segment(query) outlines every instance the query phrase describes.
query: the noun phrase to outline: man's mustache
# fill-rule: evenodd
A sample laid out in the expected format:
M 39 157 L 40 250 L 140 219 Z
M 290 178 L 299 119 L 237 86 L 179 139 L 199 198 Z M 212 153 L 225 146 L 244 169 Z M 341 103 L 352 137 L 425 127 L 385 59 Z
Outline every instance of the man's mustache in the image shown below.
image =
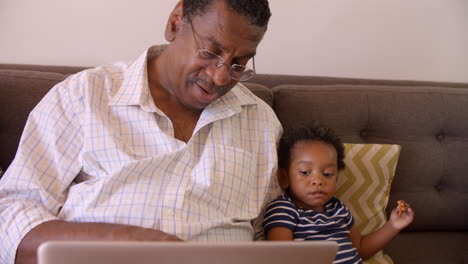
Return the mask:
M 217 93 L 221 95 L 222 95 L 229 91 L 233 86 L 231 85 L 227 85 L 217 86 L 212 84 L 212 82 L 207 81 L 201 78 L 190 78 L 189 77 L 188 82 L 192 84 L 197 84 L 201 86 L 210 93 Z

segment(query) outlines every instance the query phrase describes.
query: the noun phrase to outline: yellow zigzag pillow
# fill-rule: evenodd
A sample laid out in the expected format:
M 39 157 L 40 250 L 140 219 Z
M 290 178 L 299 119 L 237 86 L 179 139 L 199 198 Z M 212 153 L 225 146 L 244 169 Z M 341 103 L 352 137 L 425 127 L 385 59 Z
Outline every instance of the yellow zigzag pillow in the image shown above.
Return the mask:
M 385 211 L 388 201 L 391 185 L 394 175 L 401 147 L 400 145 L 377 144 L 353 144 L 345 143 L 345 160 L 346 168 L 339 173 L 338 179 L 337 192 L 336 196 L 346 204 L 355 219 L 355 224 L 358 229 L 364 235 L 369 233 L 375 230 L 384 224 L 387 218 Z M 376 255 L 364 262 L 370 264 L 383 263 L 393 263 L 389 256 L 380 251 Z

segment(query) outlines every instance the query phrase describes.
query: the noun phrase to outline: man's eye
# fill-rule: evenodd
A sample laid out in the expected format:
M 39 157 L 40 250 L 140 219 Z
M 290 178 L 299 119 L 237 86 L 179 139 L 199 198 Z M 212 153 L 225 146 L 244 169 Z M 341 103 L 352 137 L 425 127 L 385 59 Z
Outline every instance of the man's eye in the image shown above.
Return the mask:
M 200 49 L 198 53 L 199 55 L 202 59 L 211 59 L 218 58 L 216 57 L 218 56 L 213 53 L 207 50 L 202 49 L 201 51 Z
M 238 73 L 242 73 L 247 69 L 243 66 L 238 64 L 233 64 L 232 66 L 232 70 Z

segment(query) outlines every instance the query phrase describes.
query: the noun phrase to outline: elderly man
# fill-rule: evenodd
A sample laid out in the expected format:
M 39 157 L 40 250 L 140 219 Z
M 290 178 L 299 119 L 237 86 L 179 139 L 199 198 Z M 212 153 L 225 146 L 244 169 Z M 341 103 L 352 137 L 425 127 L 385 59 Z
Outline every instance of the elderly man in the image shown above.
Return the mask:
M 215 241 L 253 240 L 258 217 L 266 202 L 278 194 L 276 175 L 277 166 L 276 147 L 282 128 L 274 113 L 266 104 L 238 82 L 247 80 L 255 74 L 254 58 L 257 47 L 267 29 L 270 13 L 267 0 L 184 0 L 179 2 L 169 16 L 165 32 L 168 45 L 151 47 L 133 63 L 118 63 L 84 71 L 69 77 L 50 91 L 31 113 L 25 128 L 16 157 L 0 182 L 0 263 L 35 263 L 37 246 L 48 240 L 209 240 Z

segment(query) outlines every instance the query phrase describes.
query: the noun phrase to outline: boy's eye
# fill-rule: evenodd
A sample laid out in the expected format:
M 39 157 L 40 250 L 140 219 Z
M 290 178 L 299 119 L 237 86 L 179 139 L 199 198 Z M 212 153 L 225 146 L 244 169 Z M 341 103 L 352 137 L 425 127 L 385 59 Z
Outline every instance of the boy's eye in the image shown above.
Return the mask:
M 335 174 L 333 173 L 331 173 L 325 172 L 322 174 L 326 177 L 331 177 Z
M 300 171 L 300 174 L 304 175 L 308 175 L 309 173 L 309 171 Z

